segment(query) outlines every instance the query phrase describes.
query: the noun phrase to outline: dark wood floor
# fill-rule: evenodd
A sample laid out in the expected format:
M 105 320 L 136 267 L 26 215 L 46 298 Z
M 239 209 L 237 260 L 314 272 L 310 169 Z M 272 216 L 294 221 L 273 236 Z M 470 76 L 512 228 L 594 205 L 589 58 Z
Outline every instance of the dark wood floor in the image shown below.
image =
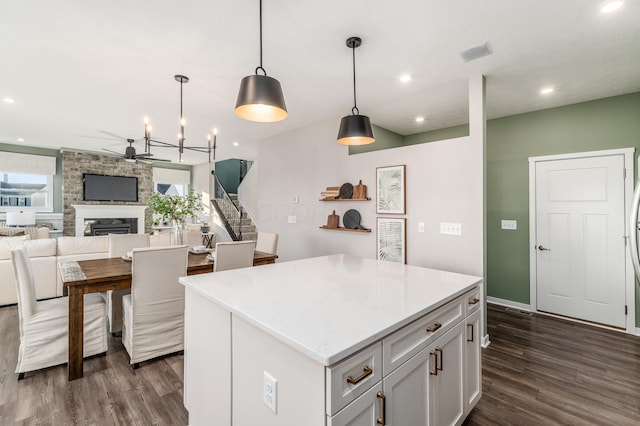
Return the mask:
M 491 344 L 483 353 L 483 397 L 464 425 L 640 425 L 640 338 L 548 317 L 521 313 L 489 304 L 488 321 Z M 187 414 L 182 402 L 183 357 L 178 355 L 143 364 L 134 374 L 119 338 L 110 338 L 108 356 L 85 360 L 85 377 L 70 383 L 66 379 L 66 365 L 26 375 L 25 379 L 17 382 L 15 372 L 18 343 L 17 308 L 12 306 L 0 308 L 0 425 L 28 424 L 57 425 L 187 425 Z
M 488 328 L 491 344 L 483 353 L 483 397 L 468 418 L 466 425 L 640 425 L 640 338 L 613 331 L 545 316 L 523 313 L 494 305 L 488 305 Z

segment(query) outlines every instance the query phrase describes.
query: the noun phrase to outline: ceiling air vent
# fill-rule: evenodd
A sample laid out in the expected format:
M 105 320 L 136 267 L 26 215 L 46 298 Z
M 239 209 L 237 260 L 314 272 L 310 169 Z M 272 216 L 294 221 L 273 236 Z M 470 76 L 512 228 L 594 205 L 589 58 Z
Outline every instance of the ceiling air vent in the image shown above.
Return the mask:
M 467 62 L 481 58 L 489 55 L 493 53 L 491 47 L 487 41 L 485 43 L 475 46 L 460 52 L 460 55 L 465 62 Z

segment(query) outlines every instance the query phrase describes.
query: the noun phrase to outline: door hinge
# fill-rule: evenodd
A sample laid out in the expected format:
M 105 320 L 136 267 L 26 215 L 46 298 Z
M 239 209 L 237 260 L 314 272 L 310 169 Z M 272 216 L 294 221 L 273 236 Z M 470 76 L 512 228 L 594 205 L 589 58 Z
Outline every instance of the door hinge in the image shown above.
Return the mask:
M 625 247 L 628 245 L 628 238 L 630 237 L 626 236 L 623 236 Z
M 626 168 L 623 168 L 623 179 L 626 179 L 627 172 Z
M 625 315 L 628 315 L 628 305 L 625 305 Z

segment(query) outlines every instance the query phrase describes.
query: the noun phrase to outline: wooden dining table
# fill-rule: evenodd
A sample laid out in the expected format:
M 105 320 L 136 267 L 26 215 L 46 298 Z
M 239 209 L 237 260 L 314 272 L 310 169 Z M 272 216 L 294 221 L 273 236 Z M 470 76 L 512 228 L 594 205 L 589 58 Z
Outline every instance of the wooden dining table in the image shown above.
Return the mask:
M 69 317 L 68 380 L 71 381 L 83 377 L 83 337 L 84 315 L 84 294 L 120 289 L 130 288 L 132 280 L 131 262 L 119 257 L 67 262 L 59 264 L 59 269 L 62 279 L 64 289 L 69 298 Z M 208 259 L 206 254 L 194 254 L 189 252 L 187 275 L 193 275 L 213 272 L 213 261 Z M 275 262 L 277 255 L 254 251 L 254 266 L 269 264 Z

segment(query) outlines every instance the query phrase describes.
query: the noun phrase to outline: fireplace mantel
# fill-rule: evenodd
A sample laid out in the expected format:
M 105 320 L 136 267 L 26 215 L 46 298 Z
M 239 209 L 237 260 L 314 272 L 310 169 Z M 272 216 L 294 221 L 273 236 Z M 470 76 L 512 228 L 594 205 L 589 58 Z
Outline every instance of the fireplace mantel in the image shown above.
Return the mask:
M 149 207 L 146 205 L 96 205 L 83 204 L 79 205 L 72 205 L 76 212 L 75 219 L 75 236 L 84 236 L 84 225 L 85 219 L 110 218 L 119 218 L 128 217 L 137 219 L 137 231 L 140 235 L 145 232 L 145 210 Z

